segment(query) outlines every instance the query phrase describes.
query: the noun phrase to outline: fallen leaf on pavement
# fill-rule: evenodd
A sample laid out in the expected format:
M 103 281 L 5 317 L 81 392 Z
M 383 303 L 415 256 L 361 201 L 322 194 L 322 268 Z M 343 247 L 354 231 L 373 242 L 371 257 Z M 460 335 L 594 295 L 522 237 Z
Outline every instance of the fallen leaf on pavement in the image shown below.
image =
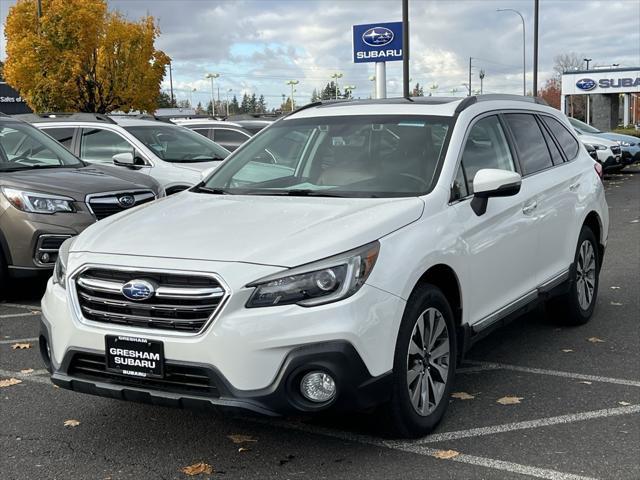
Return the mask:
M 213 467 L 207 463 L 201 462 L 191 465 L 182 468 L 182 472 L 189 476 L 194 476 L 204 474 L 213 474 Z
M 454 398 L 462 400 L 468 400 L 473 399 L 476 397 L 475 396 L 465 392 L 455 392 L 451 394 L 451 397 Z
M 434 457 L 440 459 L 451 459 L 456 457 L 460 455 L 460 452 L 453 450 L 438 450 L 431 455 Z
M 80 423 L 80 421 L 74 419 L 70 419 L 65 421 L 64 422 L 64 426 L 67 427 L 75 427 L 79 425 Z
M 578 383 L 589 385 L 590 385 L 593 383 L 589 381 L 579 381 Z
M 15 350 L 18 349 L 29 349 L 32 347 L 31 343 L 16 343 L 11 345 L 11 348 Z
M 235 444 L 240 444 L 250 442 L 257 442 L 257 439 L 255 439 L 251 436 L 239 434 L 234 434 L 232 435 L 228 435 L 228 438 Z
M 240 447 L 238 450 L 239 453 L 250 451 L 250 449 L 245 447 Z
M 499 403 L 503 405 L 508 405 L 519 404 L 524 397 L 510 396 L 506 396 L 497 400 L 497 403 Z
M 615 290 L 622 288 L 619 286 L 611 286 L 610 289 Z
M 615 302 L 611 301 L 610 304 L 610 305 L 617 306 L 622 306 L 623 304 L 619 302 Z
M 15 378 L 10 378 L 8 379 L 4 379 L 0 380 L 0 388 L 8 387 L 11 386 L 22 383 L 22 381 Z
M 586 340 L 592 343 L 604 343 L 605 341 L 597 337 L 590 337 Z
M 631 405 L 631 403 L 624 401 L 619 401 L 618 404 L 623 406 L 627 406 Z
M 575 350 L 571 349 L 562 349 L 562 352 L 567 353 L 573 352 Z
M 25 374 L 29 374 L 34 372 L 34 369 L 30 368 L 26 368 L 28 369 L 24 369 L 20 370 L 20 373 Z

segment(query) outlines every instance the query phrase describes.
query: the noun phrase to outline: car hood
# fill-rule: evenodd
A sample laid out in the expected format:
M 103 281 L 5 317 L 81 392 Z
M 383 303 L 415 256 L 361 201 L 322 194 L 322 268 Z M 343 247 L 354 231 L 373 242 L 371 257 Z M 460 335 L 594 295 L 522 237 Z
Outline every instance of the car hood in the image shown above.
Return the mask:
M 596 144 L 602 145 L 607 147 L 618 146 L 617 142 L 612 141 L 607 139 L 600 136 L 583 135 L 579 135 L 579 139 L 584 143 L 591 144 L 591 145 Z
M 640 138 L 629 135 L 613 133 L 604 132 L 598 135 L 615 142 L 622 141 L 627 142 L 633 145 L 640 144 Z
M 138 172 L 110 166 L 92 164 L 81 168 L 66 168 L 25 170 L 17 172 L 3 172 L 0 184 L 31 191 L 61 195 L 72 198 L 77 201 L 84 201 L 86 195 L 93 193 L 143 189 L 152 189 L 157 195 L 158 191 L 158 183 L 146 175 Z
M 252 263 L 287 267 L 291 267 L 317 260 L 364 245 L 417 220 L 422 214 L 424 202 L 418 198 L 369 199 L 302 197 L 281 197 L 202 194 L 186 191 L 108 218 L 88 228 L 73 245 L 72 251 L 140 256 L 161 257 Z

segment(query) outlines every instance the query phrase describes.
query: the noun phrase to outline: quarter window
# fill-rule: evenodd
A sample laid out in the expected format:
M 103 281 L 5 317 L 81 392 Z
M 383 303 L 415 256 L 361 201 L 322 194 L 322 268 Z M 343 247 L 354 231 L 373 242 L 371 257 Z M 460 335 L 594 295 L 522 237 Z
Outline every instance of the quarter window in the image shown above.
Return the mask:
M 458 171 L 455 182 L 460 182 L 466 177 L 467 188 L 466 192 L 462 187 L 458 187 L 460 194 L 473 194 L 473 180 L 477 172 L 482 169 L 498 169 L 515 171 L 514 163 L 503 128 L 497 116 L 490 116 L 480 120 L 471 128 L 464 147 L 461 166 L 464 171 L 464 177 Z
M 74 132 L 75 128 L 47 128 L 43 131 L 52 137 L 68 149 L 69 149 L 70 151 Z
M 546 116 L 542 116 L 543 120 L 560 145 L 565 154 L 567 160 L 572 160 L 577 154 L 579 150 L 579 146 L 578 142 L 570 132 L 560 122 L 553 118 Z
M 105 163 L 112 163 L 112 157 L 118 153 L 133 152 L 134 148 L 125 140 L 119 135 L 111 131 L 100 129 L 83 129 L 81 147 L 80 157 L 85 160 L 92 162 Z
M 513 134 L 518 150 L 520 162 L 524 175 L 532 174 L 550 167 L 553 165 L 551 157 L 542 132 L 535 117 L 530 114 L 506 114 L 505 118 Z

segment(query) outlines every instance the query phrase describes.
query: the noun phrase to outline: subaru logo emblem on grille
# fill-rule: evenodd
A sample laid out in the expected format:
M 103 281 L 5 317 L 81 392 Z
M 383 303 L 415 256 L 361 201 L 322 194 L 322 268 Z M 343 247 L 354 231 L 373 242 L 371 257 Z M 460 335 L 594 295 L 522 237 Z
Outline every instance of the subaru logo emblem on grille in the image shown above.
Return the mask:
M 117 198 L 118 203 L 124 208 L 128 208 L 134 205 L 135 203 L 135 198 L 134 196 L 129 194 L 125 194 L 118 197 Z
M 128 299 L 138 301 L 146 300 L 154 296 L 155 292 L 155 287 L 150 281 L 135 279 L 124 284 L 121 289 L 122 295 Z

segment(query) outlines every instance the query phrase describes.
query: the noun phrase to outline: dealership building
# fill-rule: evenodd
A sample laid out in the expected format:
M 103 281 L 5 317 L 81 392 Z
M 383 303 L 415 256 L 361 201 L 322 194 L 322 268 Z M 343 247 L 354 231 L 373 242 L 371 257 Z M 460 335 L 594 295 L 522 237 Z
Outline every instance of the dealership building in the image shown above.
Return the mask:
M 572 96 L 587 95 L 587 122 L 600 130 L 607 131 L 614 129 L 620 124 L 624 125 L 637 124 L 640 120 L 637 113 L 640 108 L 640 67 L 635 68 L 618 68 L 587 70 L 579 70 L 566 72 L 562 75 L 561 110 L 565 113 L 571 114 L 570 101 Z

